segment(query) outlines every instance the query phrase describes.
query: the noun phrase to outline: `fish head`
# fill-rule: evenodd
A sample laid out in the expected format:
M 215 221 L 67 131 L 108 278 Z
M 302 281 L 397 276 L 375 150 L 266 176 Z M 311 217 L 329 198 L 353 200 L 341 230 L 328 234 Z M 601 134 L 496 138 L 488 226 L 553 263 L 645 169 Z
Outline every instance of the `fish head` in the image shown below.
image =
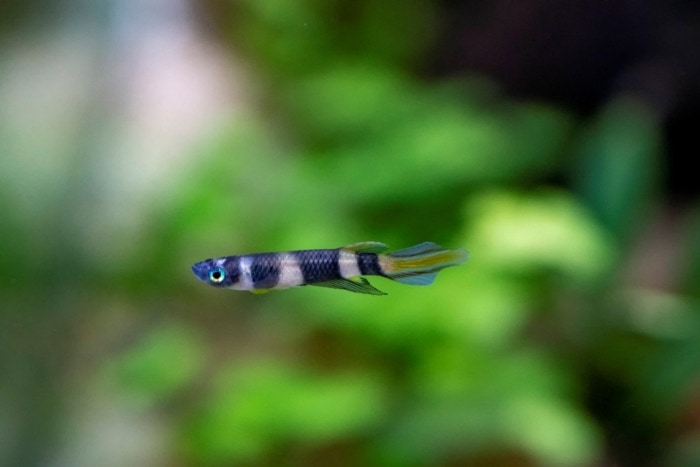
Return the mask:
M 228 257 L 226 258 L 208 259 L 197 263 L 192 266 L 192 271 L 199 280 L 209 285 L 217 287 L 224 287 L 228 288 L 233 287 L 239 282 L 239 275 L 236 257 Z

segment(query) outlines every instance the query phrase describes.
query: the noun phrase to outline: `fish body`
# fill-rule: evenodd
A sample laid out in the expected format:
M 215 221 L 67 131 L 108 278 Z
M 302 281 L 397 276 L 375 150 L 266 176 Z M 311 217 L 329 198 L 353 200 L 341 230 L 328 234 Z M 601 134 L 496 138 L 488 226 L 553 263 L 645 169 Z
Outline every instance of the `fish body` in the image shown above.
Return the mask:
M 427 242 L 405 249 L 387 253 L 387 246 L 378 242 L 364 242 L 333 249 L 304 250 L 231 256 L 204 260 L 192 266 L 193 273 L 202 281 L 212 286 L 259 293 L 274 289 L 281 289 L 309 285 L 337 288 L 365 294 L 386 295 L 374 287 L 362 276 L 381 276 L 411 285 L 427 285 L 433 282 L 438 271 L 446 267 L 458 265 L 467 260 L 468 253 L 461 249 L 446 249 L 434 243 Z

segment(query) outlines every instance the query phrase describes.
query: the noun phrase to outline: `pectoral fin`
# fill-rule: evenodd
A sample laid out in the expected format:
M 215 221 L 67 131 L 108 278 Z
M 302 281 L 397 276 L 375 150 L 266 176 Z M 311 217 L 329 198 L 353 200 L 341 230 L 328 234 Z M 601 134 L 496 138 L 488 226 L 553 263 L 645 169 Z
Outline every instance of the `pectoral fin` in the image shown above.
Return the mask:
M 271 290 L 269 289 L 253 289 L 249 291 L 253 294 L 260 295 L 268 293 Z

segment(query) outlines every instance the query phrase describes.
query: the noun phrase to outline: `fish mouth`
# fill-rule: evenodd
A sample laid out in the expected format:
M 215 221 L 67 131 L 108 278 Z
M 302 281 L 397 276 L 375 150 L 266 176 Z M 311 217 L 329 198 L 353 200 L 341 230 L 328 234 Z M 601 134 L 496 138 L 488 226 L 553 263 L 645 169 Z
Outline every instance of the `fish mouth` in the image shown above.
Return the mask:
M 193 265 L 191 269 L 192 269 L 193 273 L 197 276 L 197 278 L 206 283 L 208 280 L 209 265 L 206 261 L 202 261 Z

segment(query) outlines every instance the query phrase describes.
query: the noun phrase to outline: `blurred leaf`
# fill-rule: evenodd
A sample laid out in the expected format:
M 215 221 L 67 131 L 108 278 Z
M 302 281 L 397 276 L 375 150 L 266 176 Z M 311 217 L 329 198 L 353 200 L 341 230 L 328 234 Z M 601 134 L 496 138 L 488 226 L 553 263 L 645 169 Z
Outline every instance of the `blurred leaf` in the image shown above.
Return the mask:
M 467 235 L 474 256 L 480 256 L 485 263 L 505 271 L 531 271 L 541 268 L 548 268 L 565 274 L 571 278 L 584 283 L 603 279 L 610 273 L 617 258 L 613 244 L 606 234 L 575 200 L 566 193 L 550 190 L 528 195 L 504 192 L 486 192 L 468 203 L 466 210 L 470 227 Z
M 202 369 L 203 359 L 203 348 L 198 338 L 189 327 L 172 324 L 158 328 L 133 347 L 109 363 L 106 369 L 107 376 L 117 384 L 131 402 L 138 406 L 145 407 L 161 402 L 173 396 L 193 381 Z
M 663 418 L 664 414 L 674 414 L 682 410 L 689 396 L 697 391 L 697 386 L 700 382 L 700 302 L 687 302 L 677 298 L 673 301 L 666 299 L 647 304 L 657 308 L 649 310 L 650 306 L 636 308 L 633 312 L 639 314 L 643 313 L 648 316 L 652 311 L 656 316 L 657 335 L 666 345 L 657 347 L 649 360 L 640 362 L 640 379 L 635 385 L 638 389 L 636 396 L 643 400 L 642 406 L 647 413 Z
M 294 123 L 309 135 L 313 144 L 317 138 L 325 142 L 352 142 L 382 135 L 411 118 L 420 110 L 421 100 L 419 89 L 397 70 L 383 66 L 374 65 L 362 62 L 351 62 L 334 66 L 316 73 L 310 73 L 291 87 L 284 98 L 295 116 Z
M 542 108 L 515 108 L 503 114 L 454 102 L 434 102 L 427 93 L 424 98 L 433 104 L 421 105 L 399 120 L 386 122 L 384 131 L 367 131 L 352 144 L 338 145 L 334 150 L 320 153 L 317 173 L 324 174 L 323 180 L 334 188 L 327 191 L 357 204 L 375 206 L 379 203 L 411 203 L 423 201 L 428 193 L 435 200 L 459 187 L 506 181 L 518 177 L 547 173 L 555 164 L 561 144 L 568 130 L 568 121 L 562 114 Z M 393 106 L 388 102 L 389 113 Z
M 573 408 L 566 402 L 546 394 L 536 396 L 516 397 L 509 401 L 503 411 L 504 423 L 513 443 L 522 447 L 539 460 L 538 465 L 574 466 L 587 465 L 593 461 L 598 450 L 600 441 L 595 430 L 581 412 Z
M 323 376 L 279 363 L 261 363 L 255 366 L 235 367 L 222 373 L 218 386 L 201 413 L 195 420 L 188 438 L 192 453 L 198 459 L 206 462 L 241 461 L 265 462 L 274 451 L 290 442 L 316 444 L 362 434 L 378 424 L 385 415 L 384 389 L 367 373 L 349 373 L 332 376 Z
M 700 435 L 696 433 L 684 436 L 673 445 L 665 459 L 663 465 L 678 467 L 693 467 L 700 464 Z
M 573 167 L 572 177 L 586 203 L 605 226 L 621 240 L 628 239 L 648 212 L 653 195 L 658 187 L 662 138 L 659 124 L 654 114 L 643 102 L 627 98 L 621 98 L 608 105 L 583 135 L 576 151 L 578 160 Z
M 272 72 L 270 76 L 276 77 L 305 74 L 330 61 L 341 61 L 345 58 L 358 56 L 377 63 L 408 64 L 415 60 L 433 40 L 434 15 L 432 3 L 422 0 L 413 0 L 406 2 L 399 0 L 386 0 L 380 2 L 361 0 L 349 5 L 337 0 L 303 0 L 292 2 L 281 0 L 240 0 L 234 4 L 232 16 L 236 25 L 232 29 L 237 45 L 242 45 L 253 59 Z M 411 42 L 404 39 L 409 33 L 412 38 Z
M 700 237 L 700 205 L 696 205 L 691 213 L 686 229 L 682 245 L 683 256 L 680 259 L 681 278 L 680 278 L 683 289 L 694 296 L 695 298 L 700 299 L 700 243 L 698 240 Z
M 491 451 L 511 450 L 525 453 L 539 465 L 584 465 L 592 460 L 598 451 L 597 432 L 581 411 L 567 402 L 564 380 L 561 369 L 546 362 L 541 356 L 513 354 L 509 357 L 481 355 L 472 357 L 453 354 L 452 362 L 464 360 L 459 366 L 444 367 L 428 374 L 419 373 L 418 385 L 425 386 L 437 385 L 438 392 L 420 392 L 421 396 L 411 402 L 389 435 L 388 443 L 397 451 L 407 453 L 407 457 L 433 464 L 457 455 L 473 458 Z M 447 375 L 453 382 L 447 386 L 441 383 Z M 456 385 L 457 378 L 462 380 Z

